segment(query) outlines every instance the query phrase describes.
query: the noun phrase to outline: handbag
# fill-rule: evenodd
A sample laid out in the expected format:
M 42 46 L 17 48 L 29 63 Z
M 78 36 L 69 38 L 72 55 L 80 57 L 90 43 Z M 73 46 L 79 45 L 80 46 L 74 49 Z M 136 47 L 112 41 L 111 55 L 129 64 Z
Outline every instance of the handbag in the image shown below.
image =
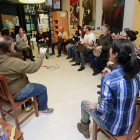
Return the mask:
M 87 47 L 83 44 L 82 45 L 79 41 L 77 47 L 80 52 L 86 52 Z

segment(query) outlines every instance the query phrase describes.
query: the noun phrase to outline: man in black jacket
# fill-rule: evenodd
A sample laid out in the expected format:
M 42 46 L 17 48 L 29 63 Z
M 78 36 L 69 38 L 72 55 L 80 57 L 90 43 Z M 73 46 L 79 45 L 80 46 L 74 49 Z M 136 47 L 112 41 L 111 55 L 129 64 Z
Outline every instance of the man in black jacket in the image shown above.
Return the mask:
M 101 71 L 101 69 L 102 71 L 104 66 L 105 68 L 107 61 L 108 63 L 108 52 L 111 46 L 112 40 L 112 39 L 109 33 L 108 34 L 109 28 L 109 26 L 107 25 L 102 25 L 101 29 L 101 33 L 102 33 L 100 36 L 98 41 L 97 44 L 96 50 L 98 50 L 102 51 L 101 55 L 98 57 L 97 57 L 92 54 L 88 56 L 89 58 L 89 60 L 91 64 L 94 71 L 93 76 L 94 76 L 100 73 Z M 99 59 L 103 59 L 104 61 L 102 62 L 102 66 L 99 61 L 101 60 Z
M 40 26 L 38 28 L 38 33 L 36 35 L 36 40 L 38 48 L 38 52 L 39 50 L 39 48 L 44 47 L 42 48 L 47 48 L 46 57 L 47 58 L 49 58 L 49 47 L 46 43 L 47 39 L 48 41 L 49 39 L 46 33 L 43 32 L 43 28 L 44 27 Z

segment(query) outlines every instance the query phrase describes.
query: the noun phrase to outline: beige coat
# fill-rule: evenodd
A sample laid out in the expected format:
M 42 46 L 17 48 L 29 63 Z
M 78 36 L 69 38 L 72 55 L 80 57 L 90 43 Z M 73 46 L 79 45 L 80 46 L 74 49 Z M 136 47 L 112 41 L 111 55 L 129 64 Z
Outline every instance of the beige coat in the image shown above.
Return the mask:
M 6 77 L 10 91 L 14 99 L 16 98 L 23 87 L 25 87 L 28 82 L 28 78 L 25 73 L 30 74 L 37 72 L 41 66 L 43 62 L 44 56 L 44 54 L 40 54 L 35 62 L 29 61 L 31 62 L 24 61 L 20 59 L 13 57 L 6 55 L 8 54 L 1 55 L 0 53 L 0 74 L 4 74 Z

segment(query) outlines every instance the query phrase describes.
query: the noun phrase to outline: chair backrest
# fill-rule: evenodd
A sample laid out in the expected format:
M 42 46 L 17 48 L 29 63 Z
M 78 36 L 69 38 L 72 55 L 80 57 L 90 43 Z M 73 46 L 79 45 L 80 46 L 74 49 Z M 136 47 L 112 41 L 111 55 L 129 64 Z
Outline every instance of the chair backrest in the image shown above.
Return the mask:
M 133 125 L 129 134 L 128 135 L 127 139 L 125 140 L 129 140 L 133 138 L 135 140 L 136 140 L 136 139 L 132 137 L 137 137 L 138 136 L 139 138 L 140 135 L 140 131 L 137 135 L 136 132 L 136 131 L 140 129 L 140 98 L 138 98 L 137 101 L 138 108 L 137 111 Z
M 14 103 L 14 101 L 10 91 L 8 85 L 5 75 L 0 75 L 0 97 L 1 97 L 7 100 L 10 100 L 11 103 Z
M 36 38 L 35 37 L 37 33 L 37 31 L 32 31 L 32 38 Z

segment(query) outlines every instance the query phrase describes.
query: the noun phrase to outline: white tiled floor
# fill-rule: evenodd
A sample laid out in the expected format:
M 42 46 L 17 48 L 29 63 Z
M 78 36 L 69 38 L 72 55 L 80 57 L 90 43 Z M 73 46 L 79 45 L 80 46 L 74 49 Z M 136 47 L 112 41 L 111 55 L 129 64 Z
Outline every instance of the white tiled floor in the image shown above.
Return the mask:
M 33 74 L 28 75 L 30 82 L 38 83 L 43 84 L 47 87 L 48 91 L 48 96 L 49 100 L 48 103 L 49 107 L 53 107 L 54 108 L 54 112 L 52 115 L 48 116 L 40 116 L 37 118 L 33 115 L 30 119 L 21 125 L 21 131 L 23 131 L 25 140 L 81 140 L 86 140 L 83 135 L 78 132 L 77 128 L 77 124 L 80 120 L 80 105 L 82 100 L 88 100 L 93 102 L 97 102 L 98 96 L 96 92 L 97 92 L 97 84 L 101 84 L 100 83 L 101 74 L 94 77 L 92 75 L 93 72 L 88 63 L 85 70 L 81 72 L 77 72 L 78 67 L 80 66 L 72 67 L 68 60 L 66 60 L 66 55 L 62 55 L 62 57 L 58 58 L 55 57 L 57 56 L 51 56 L 49 60 L 44 59 L 43 66 L 52 66 L 57 64 L 61 67 L 59 69 L 51 71 L 46 69 L 45 67 L 41 67 L 41 69 L 37 72 Z M 19 109 L 18 111 L 19 117 L 20 119 L 24 117 L 27 113 Z M 98 138 L 98 140 L 105 140 L 107 139 L 103 134 L 99 133 Z M 14 121 L 11 118 L 7 117 L 7 121 L 13 125 L 14 125 Z M 91 138 L 88 140 L 92 140 L 92 122 L 90 126 Z M 37 55 L 37 49 L 35 46 L 35 49 L 34 54 Z

